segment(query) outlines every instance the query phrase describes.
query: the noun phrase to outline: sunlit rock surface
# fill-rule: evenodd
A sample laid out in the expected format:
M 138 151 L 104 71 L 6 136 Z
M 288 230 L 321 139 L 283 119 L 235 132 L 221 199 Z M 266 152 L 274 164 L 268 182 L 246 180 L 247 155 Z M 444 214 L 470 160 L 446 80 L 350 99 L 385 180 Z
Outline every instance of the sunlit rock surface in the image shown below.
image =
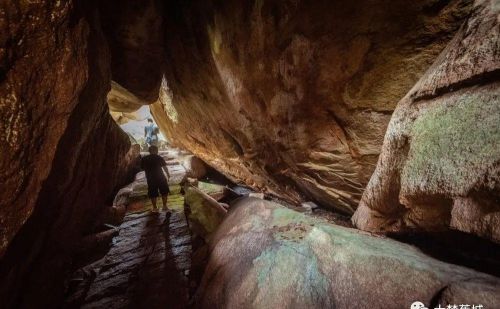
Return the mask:
M 313 199 L 325 206 L 336 208 L 347 213 L 353 213 L 376 164 L 386 127 L 396 104 L 414 84 L 446 45 L 469 12 L 470 1 L 322 1 L 242 1 L 234 2 L 192 1 L 188 3 L 166 5 L 164 23 L 167 30 L 165 48 L 166 70 L 160 93 L 160 100 L 152 106 L 153 115 L 164 133 L 177 145 L 187 149 L 234 180 L 243 182 L 258 190 L 278 195 L 294 202 Z
M 500 125 L 500 40 L 499 7 L 496 1 L 476 1 L 471 17 L 424 76 L 399 104 L 388 128 L 379 162 L 353 219 L 357 227 L 371 231 L 400 231 L 408 229 L 436 230 L 450 227 L 500 242 Z
M 125 181 L 129 164 L 136 159 L 133 153 L 127 156 L 130 145 L 127 137 L 110 118 L 106 101 L 106 94 L 110 88 L 109 54 L 94 10 L 81 3 L 77 5 L 71 1 L 0 1 L 0 152 L 0 303 L 2 308 L 54 308 L 62 296 L 64 276 L 71 265 L 70 257 L 81 237 L 94 231 L 100 214 L 111 201 L 115 187 Z
M 409 308 L 412 303 L 418 300 L 430 307 L 434 304 L 481 304 L 486 308 L 496 308 L 500 306 L 500 279 L 465 268 L 432 259 L 415 248 L 389 239 L 371 236 L 360 231 L 330 224 L 320 219 L 314 219 L 271 202 L 249 198 L 240 201 L 232 208 L 210 243 L 211 254 L 199 293 L 198 304 L 201 308 L 393 308 Z
M 206 165 L 203 161 L 196 157 L 191 155 L 192 156 L 186 156 L 182 163 L 183 167 L 185 168 L 187 173 L 187 177 L 198 179 L 199 179 L 203 178 L 206 174 L 207 173 L 207 169 Z
M 124 124 L 132 120 L 142 120 L 141 117 L 137 111 L 143 106 L 148 103 L 140 99 L 126 89 L 121 86 L 112 80 L 111 85 L 111 89 L 107 95 L 107 100 L 111 116 L 119 125 Z
M 211 234 L 215 232 L 218 227 L 223 220 L 227 212 L 213 196 L 222 195 L 224 187 L 200 182 L 197 188 L 187 183 L 184 187 L 185 195 L 185 202 L 189 209 L 187 212 L 187 217 L 190 223 L 190 227 L 194 235 L 204 238 L 205 240 L 209 238 Z

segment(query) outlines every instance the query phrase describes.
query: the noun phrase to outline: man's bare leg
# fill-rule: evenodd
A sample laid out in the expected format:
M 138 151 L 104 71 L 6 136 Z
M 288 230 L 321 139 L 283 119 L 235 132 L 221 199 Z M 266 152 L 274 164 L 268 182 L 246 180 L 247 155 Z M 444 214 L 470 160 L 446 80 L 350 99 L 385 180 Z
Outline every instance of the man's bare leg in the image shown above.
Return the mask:
M 168 196 L 168 194 L 164 195 L 162 195 L 162 203 L 163 207 L 162 210 L 164 210 L 168 212 L 170 212 L 170 211 L 167 206 Z
M 153 212 L 157 212 L 158 211 L 157 204 L 157 199 L 158 198 L 154 197 L 149 199 L 151 199 L 151 202 L 153 206 Z

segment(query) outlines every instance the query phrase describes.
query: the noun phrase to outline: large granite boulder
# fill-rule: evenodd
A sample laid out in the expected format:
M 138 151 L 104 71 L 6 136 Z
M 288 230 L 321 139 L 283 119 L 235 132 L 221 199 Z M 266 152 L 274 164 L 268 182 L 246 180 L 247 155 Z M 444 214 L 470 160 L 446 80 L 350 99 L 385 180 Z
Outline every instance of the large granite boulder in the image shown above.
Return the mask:
M 185 199 L 186 214 L 190 227 L 194 235 L 201 237 L 206 241 L 222 222 L 227 212 L 227 211 L 220 203 L 207 193 L 192 185 L 187 183 L 183 186 Z
M 331 224 L 288 209 L 272 202 L 251 198 L 237 202 L 212 238 L 210 245 L 210 258 L 199 290 L 198 305 L 203 308 L 408 308 L 417 300 L 432 308 L 437 305 L 460 304 L 481 304 L 486 308 L 498 308 L 500 304 L 500 279 L 455 265 L 445 263 L 427 256 L 414 247 L 384 238 L 372 236 L 360 231 Z
M 164 10 L 166 68 L 158 102 L 152 105 L 152 112 L 162 131 L 175 145 L 189 150 L 201 159 L 238 182 L 243 182 L 260 192 L 276 194 L 292 202 L 312 200 L 352 215 L 375 167 L 389 119 L 397 103 L 432 63 L 453 36 L 469 12 L 471 1 L 424 1 L 390 0 L 333 1 L 329 0 L 307 1 L 250 0 L 225 1 L 196 0 L 188 2 L 168 2 Z
M 116 122 L 121 125 L 126 123 L 132 120 L 138 121 L 143 120 L 137 111 L 139 109 L 143 106 L 147 104 L 147 102 L 140 99 L 133 94 L 129 91 L 117 83 L 113 81 L 111 83 L 111 89 L 107 95 L 107 101 L 111 115 Z
M 390 123 L 377 167 L 364 194 L 359 207 L 353 218 L 355 225 L 364 230 L 379 232 L 402 231 L 409 229 L 439 230 L 450 227 L 500 242 L 500 74 L 500 7 L 497 1 L 476 1 L 470 18 L 428 71 L 399 104 Z
M 183 160 L 182 165 L 185 168 L 186 172 L 186 176 L 191 178 L 200 179 L 204 177 L 207 173 L 207 167 L 205 163 L 200 159 L 195 156 L 191 155 L 187 155 Z
M 110 63 L 114 81 L 132 93 L 134 97 L 143 100 L 145 104 L 154 102 L 158 97 L 158 91 L 163 73 L 165 60 L 163 48 L 163 41 L 165 34 L 165 30 L 176 30 L 165 28 L 163 19 L 164 1 L 148 0 L 143 0 L 139 2 L 135 0 L 110 0 L 108 1 L 93 1 L 92 5 L 99 7 L 99 11 L 102 29 L 109 45 L 111 54 Z
M 111 203 L 116 188 L 126 182 L 129 169 L 136 159 L 132 152 L 127 156 L 130 146 L 129 138 L 114 122 L 110 116 L 106 102 L 106 95 L 110 88 L 109 52 L 92 1 L 0 1 L 0 146 L 0 244 L 0 307 L 5 308 L 55 308 L 62 298 L 64 278 L 72 264 L 72 256 L 82 236 L 93 233 L 100 223 L 96 220 Z

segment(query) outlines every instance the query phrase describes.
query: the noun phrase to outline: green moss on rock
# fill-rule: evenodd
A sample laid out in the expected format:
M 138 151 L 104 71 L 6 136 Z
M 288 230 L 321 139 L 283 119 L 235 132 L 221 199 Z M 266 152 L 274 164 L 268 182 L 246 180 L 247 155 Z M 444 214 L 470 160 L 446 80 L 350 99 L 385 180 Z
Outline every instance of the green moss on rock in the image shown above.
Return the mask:
M 437 193 L 445 191 L 453 195 L 464 195 L 477 183 L 479 183 L 487 172 L 500 159 L 500 113 L 499 94 L 494 92 L 489 94 L 474 92 L 466 92 L 460 95 L 451 96 L 443 102 L 427 111 L 415 121 L 412 130 L 411 146 L 408 159 L 402 174 L 402 187 L 411 192 L 418 191 L 425 191 L 429 193 Z

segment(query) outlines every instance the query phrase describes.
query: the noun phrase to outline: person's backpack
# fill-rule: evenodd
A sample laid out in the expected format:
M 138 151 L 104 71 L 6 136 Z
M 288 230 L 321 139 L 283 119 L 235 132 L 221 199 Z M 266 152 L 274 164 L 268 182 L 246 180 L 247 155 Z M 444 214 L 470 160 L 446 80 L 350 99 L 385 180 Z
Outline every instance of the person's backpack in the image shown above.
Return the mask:
M 159 129 L 156 125 L 153 130 L 153 134 L 157 135 L 158 133 L 159 135 Z

